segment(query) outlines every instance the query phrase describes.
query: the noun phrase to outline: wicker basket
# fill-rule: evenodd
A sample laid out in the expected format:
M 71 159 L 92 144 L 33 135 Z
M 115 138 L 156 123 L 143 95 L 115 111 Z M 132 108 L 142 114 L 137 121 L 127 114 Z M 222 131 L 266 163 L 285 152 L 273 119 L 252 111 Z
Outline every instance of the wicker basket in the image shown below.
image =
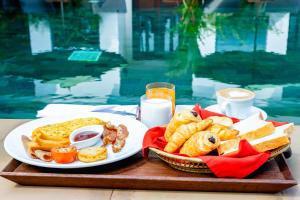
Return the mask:
M 159 158 L 167 163 L 172 167 L 179 170 L 188 172 L 201 173 L 212 173 L 206 164 L 199 158 L 187 157 L 176 155 L 170 154 L 155 148 L 150 148 L 150 150 L 154 152 Z M 270 160 L 281 154 L 289 148 L 289 145 L 286 145 L 271 151 L 271 157 L 268 159 Z

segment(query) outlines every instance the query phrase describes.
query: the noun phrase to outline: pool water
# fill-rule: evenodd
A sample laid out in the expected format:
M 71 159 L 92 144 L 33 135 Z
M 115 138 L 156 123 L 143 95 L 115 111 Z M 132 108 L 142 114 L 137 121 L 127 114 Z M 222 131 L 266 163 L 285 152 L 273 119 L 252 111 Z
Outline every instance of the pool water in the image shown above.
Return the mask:
M 91 1 L 77 0 L 69 0 L 62 4 L 57 1 L 31 0 L 1 0 L 0 8 L 0 118 L 34 118 L 38 110 L 51 103 L 88 104 L 92 105 L 111 104 L 138 104 L 140 98 L 145 92 L 145 85 L 150 82 L 162 81 L 174 83 L 176 87 L 176 104 L 191 104 L 200 103 L 203 107 L 215 104 L 215 90 L 228 87 L 242 87 L 255 91 L 257 96 L 255 105 L 265 110 L 272 119 L 295 122 L 300 125 L 300 3 L 296 0 L 284 1 L 280 0 L 258 3 L 249 3 L 245 0 L 234 0 L 218 1 L 214 0 L 183 4 L 176 0 L 147 1 L 141 0 L 95 0 Z M 74 51 L 81 61 L 69 59 Z

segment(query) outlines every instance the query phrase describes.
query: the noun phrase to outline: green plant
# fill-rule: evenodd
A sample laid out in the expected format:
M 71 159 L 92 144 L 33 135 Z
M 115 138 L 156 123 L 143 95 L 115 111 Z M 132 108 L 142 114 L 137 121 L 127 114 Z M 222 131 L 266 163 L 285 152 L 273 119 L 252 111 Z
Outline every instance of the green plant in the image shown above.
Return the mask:
M 258 5 L 250 4 L 245 0 L 241 0 L 240 3 L 239 10 L 233 13 L 204 13 L 204 9 L 202 5 L 200 5 L 198 0 L 183 0 L 183 2 L 178 9 L 181 16 L 179 24 L 173 31 L 178 31 L 180 40 L 178 47 L 172 56 L 170 67 L 171 65 L 168 75 L 172 77 L 176 76 L 180 76 L 191 71 L 195 71 L 204 62 L 199 50 L 198 43 L 203 41 L 209 34 L 215 34 L 216 30 L 219 37 L 223 38 L 229 37 L 233 37 L 242 44 L 245 42 L 245 35 L 251 30 L 255 35 L 253 43 L 256 44 L 256 38 L 257 31 L 261 29 L 264 30 L 270 28 L 268 24 L 268 18 L 265 12 L 264 6 L 259 4 Z

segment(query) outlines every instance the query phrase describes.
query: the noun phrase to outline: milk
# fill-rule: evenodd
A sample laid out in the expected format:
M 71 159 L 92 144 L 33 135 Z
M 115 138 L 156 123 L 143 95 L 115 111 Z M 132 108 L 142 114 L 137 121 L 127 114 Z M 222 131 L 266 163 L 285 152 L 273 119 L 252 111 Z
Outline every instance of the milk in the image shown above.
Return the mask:
M 168 124 L 171 119 L 172 115 L 172 102 L 171 100 L 155 98 L 148 98 L 144 96 L 141 99 L 141 121 L 150 128 L 156 126 L 167 124 Z

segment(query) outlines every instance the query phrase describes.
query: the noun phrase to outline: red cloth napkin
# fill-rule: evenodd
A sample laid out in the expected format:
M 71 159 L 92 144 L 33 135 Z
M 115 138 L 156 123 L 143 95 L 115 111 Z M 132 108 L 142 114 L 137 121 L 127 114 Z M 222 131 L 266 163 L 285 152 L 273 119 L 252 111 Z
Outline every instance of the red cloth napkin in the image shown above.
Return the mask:
M 229 155 L 219 156 L 199 156 L 199 158 L 203 160 L 214 174 L 218 177 L 224 177 L 243 178 L 249 175 L 265 163 L 269 159 L 270 155 L 269 153 L 260 153 L 255 150 L 246 140 L 241 140 L 239 146 L 238 152 Z M 144 136 L 142 153 L 143 152 L 143 157 L 147 158 L 149 151 L 149 147 L 157 148 L 158 149 L 163 150 L 167 143 L 164 137 L 165 127 L 155 127 L 148 130 Z M 193 109 L 204 119 L 210 116 L 224 116 L 224 115 L 216 113 L 202 109 L 198 104 Z M 286 122 L 279 122 L 271 121 L 275 126 L 279 126 L 288 123 Z M 239 120 L 233 117 L 232 119 L 234 123 L 238 122 Z

